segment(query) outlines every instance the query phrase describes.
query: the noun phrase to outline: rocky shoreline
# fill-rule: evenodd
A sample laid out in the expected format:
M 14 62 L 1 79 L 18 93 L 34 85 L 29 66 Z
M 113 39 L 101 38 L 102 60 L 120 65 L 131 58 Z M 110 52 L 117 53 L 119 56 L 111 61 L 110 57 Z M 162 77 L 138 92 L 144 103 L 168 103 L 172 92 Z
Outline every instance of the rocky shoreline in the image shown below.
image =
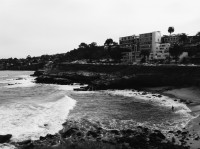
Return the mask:
M 112 129 L 106 129 L 99 126 L 94 123 L 83 120 L 79 121 L 67 120 L 63 125 L 63 129 L 59 131 L 59 133 L 53 135 L 49 134 L 44 137 L 41 136 L 38 140 L 26 140 L 22 142 L 10 142 L 10 138 L 4 142 L 10 143 L 20 149 L 61 149 L 65 148 L 72 149 L 105 149 L 109 148 L 116 149 L 142 148 L 147 149 L 166 149 L 170 148 L 179 149 L 189 149 L 194 142 L 199 142 L 200 138 L 198 134 L 187 129 L 171 131 L 164 133 L 159 130 L 153 130 L 140 126 L 135 126 L 135 129 L 116 130 Z M 58 84 L 67 85 L 75 83 L 88 84 L 88 86 L 80 89 L 81 90 L 94 90 L 139 88 L 160 86 L 167 85 L 177 86 L 190 85 L 198 85 L 200 84 L 199 80 L 200 72 L 199 68 L 188 68 L 189 71 L 185 71 L 183 67 L 155 67 L 133 66 L 105 66 L 83 65 L 78 65 L 64 64 L 43 72 L 37 71 L 35 72 L 34 76 L 37 76 L 36 83 Z M 162 91 L 154 91 L 162 94 Z M 180 75 L 181 72 L 187 72 Z M 193 147 L 191 148 L 198 149 Z
M 133 149 L 137 148 L 152 149 L 191 149 L 198 149 L 198 146 L 191 146 L 195 144 L 199 144 L 200 139 L 199 134 L 186 127 L 181 130 L 177 130 L 165 132 L 162 132 L 162 130 L 151 129 L 144 126 L 136 126 L 131 129 L 123 129 L 119 130 L 115 129 L 107 129 L 103 127 L 97 122 L 92 122 L 88 120 L 84 119 L 80 120 L 72 120 L 68 119 L 63 125 L 63 129 L 56 134 L 48 134 L 42 138 L 42 136 L 37 140 L 27 140 L 20 142 L 10 142 L 9 139 L 4 142 L 8 142 L 13 145 L 19 149 L 61 149 L 65 148 L 70 149 L 111 149 L 109 148 L 116 149 Z
M 190 148 L 186 142 L 193 137 L 194 140 L 198 141 L 200 137 L 195 137 L 191 135 L 188 131 L 169 131 L 167 135 L 158 130 L 151 130 L 147 128 L 141 126 L 137 126 L 133 129 L 125 129 L 121 130 L 111 129 L 107 129 L 100 127 L 95 123 L 90 122 L 86 120 L 77 121 L 71 120 L 67 120 L 63 125 L 63 129 L 58 133 L 53 135 L 49 134 L 44 137 L 40 137 L 40 139 L 34 141 L 30 140 L 26 140 L 22 142 L 10 142 L 19 149 L 54 149 L 52 148 L 63 149 L 65 148 L 70 149 L 111 149 L 109 148 L 116 149 L 140 149 L 138 148 L 147 149 L 188 149 Z

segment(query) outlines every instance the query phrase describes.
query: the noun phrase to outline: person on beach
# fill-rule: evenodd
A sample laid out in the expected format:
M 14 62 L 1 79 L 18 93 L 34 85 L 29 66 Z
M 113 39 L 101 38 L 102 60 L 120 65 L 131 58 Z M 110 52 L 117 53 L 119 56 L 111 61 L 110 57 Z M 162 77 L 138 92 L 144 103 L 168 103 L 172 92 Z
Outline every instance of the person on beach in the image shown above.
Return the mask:
M 174 107 L 172 105 L 172 111 L 174 111 Z

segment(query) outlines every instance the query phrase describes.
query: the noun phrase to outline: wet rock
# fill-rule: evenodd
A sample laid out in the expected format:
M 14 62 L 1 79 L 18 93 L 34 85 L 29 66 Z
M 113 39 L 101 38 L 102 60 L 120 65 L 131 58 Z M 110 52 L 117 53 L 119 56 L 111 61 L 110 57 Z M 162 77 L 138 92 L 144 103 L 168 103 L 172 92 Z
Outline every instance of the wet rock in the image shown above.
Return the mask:
M 76 133 L 79 129 L 77 128 L 71 128 L 65 132 L 61 134 L 63 138 L 70 137 L 71 135 Z
M 40 140 L 45 140 L 45 137 L 40 136 Z
M 165 136 L 161 133 L 151 133 L 149 136 L 149 138 L 150 142 L 155 143 L 160 143 L 164 138 L 165 140 Z
M 147 95 L 147 93 L 145 92 L 143 92 L 142 95 Z
M 179 134 L 181 134 L 181 131 L 179 130 L 176 132 Z
M 76 136 L 80 137 L 84 135 L 83 134 L 82 132 L 78 132 L 77 131 Z
M 146 142 L 146 137 L 145 136 L 140 134 L 141 135 L 137 135 L 131 138 L 129 143 L 131 147 L 136 147 L 140 146 L 142 148 L 146 148 L 144 147 L 147 141 Z
M 148 130 L 148 128 L 143 128 L 143 131 L 146 133 L 148 133 L 149 128 Z
M 189 132 L 183 132 L 180 134 L 185 135 L 189 134 L 187 133 Z
M 162 132 L 158 130 L 154 130 L 155 133 L 160 133 Z
M 137 128 L 142 129 L 144 127 L 140 126 L 137 126 Z
M 88 131 L 87 134 L 87 136 L 93 136 L 91 137 L 96 138 L 100 135 L 93 131 Z
M 118 130 L 110 130 L 110 133 L 117 135 L 119 135 L 120 134 Z
M 30 141 L 32 140 L 26 140 L 21 142 L 17 143 L 20 145 L 26 145 L 32 142 Z
M 172 137 L 172 143 L 175 143 L 176 141 L 174 137 Z
M 54 135 L 48 134 L 44 137 L 48 139 L 53 139 L 54 137 Z
M 12 136 L 11 134 L 6 134 L 8 135 L 0 135 L 0 143 L 4 143 L 9 142 Z
M 199 140 L 200 138 L 199 136 L 198 136 L 193 139 L 195 140 Z
M 122 134 L 124 135 L 128 135 L 128 136 L 134 133 L 136 131 L 134 131 L 130 129 L 125 129 L 127 130 L 121 130 Z
M 161 133 L 157 133 L 157 136 L 162 139 L 163 139 L 167 138 Z
M 22 149 L 34 149 L 34 147 L 35 147 L 33 143 L 31 143 L 23 145 L 19 148 Z

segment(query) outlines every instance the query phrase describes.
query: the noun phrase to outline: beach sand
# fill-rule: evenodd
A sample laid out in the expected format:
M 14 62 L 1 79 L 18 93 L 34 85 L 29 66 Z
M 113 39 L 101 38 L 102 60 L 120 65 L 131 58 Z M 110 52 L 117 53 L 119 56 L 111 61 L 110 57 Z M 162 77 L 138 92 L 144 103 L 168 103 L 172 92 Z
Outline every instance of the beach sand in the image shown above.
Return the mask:
M 200 108 L 200 87 L 196 87 L 192 86 L 194 87 L 184 87 L 180 88 L 172 87 L 161 87 L 151 88 L 147 88 L 148 91 L 155 92 L 171 97 L 179 101 L 180 102 L 184 103 L 190 108 L 191 112 L 191 114 L 195 116 L 197 118 L 195 118 L 189 122 L 185 128 L 184 129 L 183 128 L 184 132 L 188 132 L 187 136 L 186 134 L 186 144 L 192 149 L 200 149 Z M 182 139 L 177 136 L 176 135 L 176 140 L 180 140 Z

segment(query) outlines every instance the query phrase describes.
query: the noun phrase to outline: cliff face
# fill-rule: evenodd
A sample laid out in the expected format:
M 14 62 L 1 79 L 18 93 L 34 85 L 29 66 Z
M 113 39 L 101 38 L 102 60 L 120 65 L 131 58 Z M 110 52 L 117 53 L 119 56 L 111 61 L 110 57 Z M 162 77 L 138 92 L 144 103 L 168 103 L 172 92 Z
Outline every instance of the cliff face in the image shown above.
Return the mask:
M 174 86 L 191 85 L 200 85 L 200 67 L 196 66 L 154 66 L 132 65 L 105 65 L 83 64 L 60 64 L 58 65 L 37 78 L 35 82 L 42 83 L 51 83 L 62 84 L 81 83 L 85 83 L 97 89 L 121 89 L 128 88 L 156 86 L 165 86 L 170 85 Z

